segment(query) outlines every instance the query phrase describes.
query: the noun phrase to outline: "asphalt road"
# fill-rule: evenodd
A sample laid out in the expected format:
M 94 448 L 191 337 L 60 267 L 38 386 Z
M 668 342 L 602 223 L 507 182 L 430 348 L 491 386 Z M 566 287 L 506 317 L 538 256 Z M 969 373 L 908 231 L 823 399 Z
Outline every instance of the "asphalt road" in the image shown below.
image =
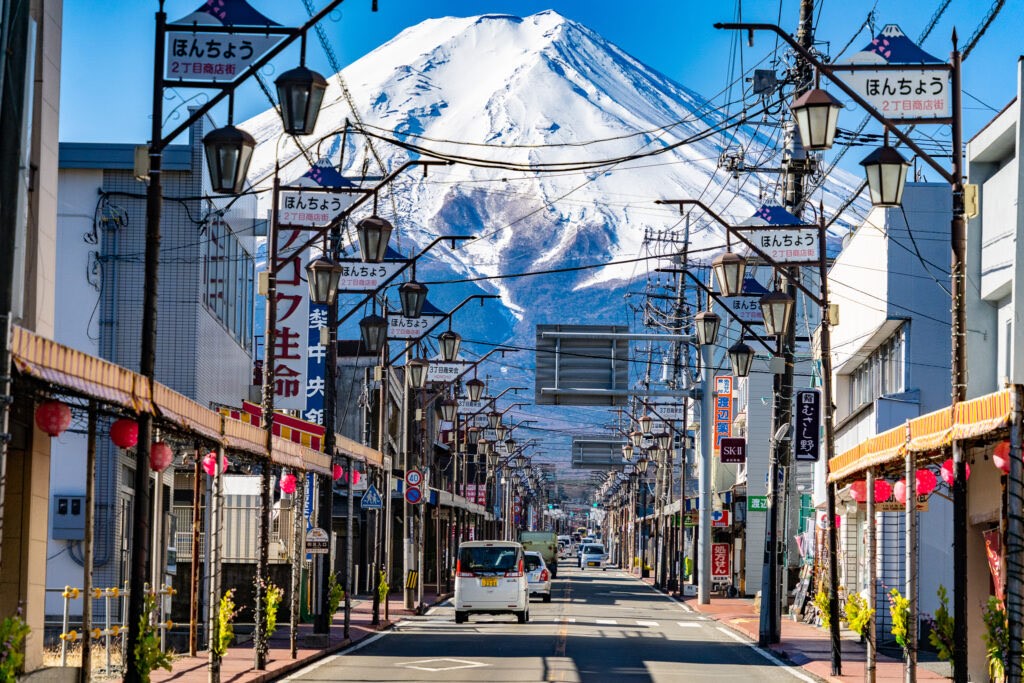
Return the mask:
M 773 664 L 734 632 L 687 609 L 617 569 L 582 571 L 564 561 L 554 585 L 553 600 L 548 605 L 535 598 L 530 605 L 530 623 L 519 625 L 513 616 L 473 615 L 467 624 L 455 625 L 453 607 L 448 603 L 433 608 L 427 615 L 405 619 L 392 630 L 362 642 L 346 654 L 330 657 L 286 679 L 299 681 L 485 681 L 489 683 L 530 681 L 660 683 L 691 681 L 740 682 L 745 683 L 815 681 L 805 673 Z

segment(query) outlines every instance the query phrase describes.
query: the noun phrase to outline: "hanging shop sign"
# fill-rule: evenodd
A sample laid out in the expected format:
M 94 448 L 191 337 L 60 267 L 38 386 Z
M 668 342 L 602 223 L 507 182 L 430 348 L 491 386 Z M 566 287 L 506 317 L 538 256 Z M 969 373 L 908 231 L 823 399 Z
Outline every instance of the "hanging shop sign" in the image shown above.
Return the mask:
M 817 389 L 802 389 L 796 392 L 796 402 L 794 414 L 795 427 L 794 446 L 794 456 L 797 461 L 818 461 L 820 453 L 820 442 L 821 392 Z

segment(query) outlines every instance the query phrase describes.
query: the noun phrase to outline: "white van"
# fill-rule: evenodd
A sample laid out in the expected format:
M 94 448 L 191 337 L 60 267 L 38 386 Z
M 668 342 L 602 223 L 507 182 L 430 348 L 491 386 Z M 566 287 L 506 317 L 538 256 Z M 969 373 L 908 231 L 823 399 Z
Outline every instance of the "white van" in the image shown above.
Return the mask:
M 529 621 L 529 607 L 528 580 L 524 568 L 524 553 L 522 545 L 513 541 L 473 541 L 460 544 L 457 556 L 454 599 L 456 623 L 464 623 L 471 613 L 497 614 L 510 613 L 515 614 L 520 624 Z

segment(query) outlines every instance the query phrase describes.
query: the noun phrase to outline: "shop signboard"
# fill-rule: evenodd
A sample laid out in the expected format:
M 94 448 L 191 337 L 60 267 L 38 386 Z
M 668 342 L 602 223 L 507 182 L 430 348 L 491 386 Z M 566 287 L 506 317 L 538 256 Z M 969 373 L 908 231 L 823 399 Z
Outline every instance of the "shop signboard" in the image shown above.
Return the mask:
M 726 583 L 730 581 L 731 575 L 731 563 L 730 546 L 726 543 L 713 543 L 711 550 L 711 577 L 713 583 Z

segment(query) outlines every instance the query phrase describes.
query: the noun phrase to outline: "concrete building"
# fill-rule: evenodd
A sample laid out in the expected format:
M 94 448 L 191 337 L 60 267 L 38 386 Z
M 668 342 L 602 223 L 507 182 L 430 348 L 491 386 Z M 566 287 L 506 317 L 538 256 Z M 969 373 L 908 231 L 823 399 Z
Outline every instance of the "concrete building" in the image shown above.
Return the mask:
M 49 338 L 54 334 L 56 283 L 58 118 L 61 63 L 62 0 L 32 0 L 26 3 L 5 3 L 0 14 L 0 29 L 6 46 L 0 59 L 4 74 L 0 87 L 4 115 L 0 121 L 0 156 L 6 160 L 0 168 L 0 289 L 5 295 L 0 304 L 0 375 L 7 375 L 11 337 L 7 332 L 8 323 Z M 6 474 L 0 489 L 0 620 L 12 616 L 20 609 L 31 630 L 25 644 L 25 670 L 30 672 L 42 667 L 43 649 L 45 574 L 49 512 L 50 439 L 33 424 L 34 396 L 14 393 L 14 404 L 1 403 L 0 431 L 6 431 L 11 440 L 0 444 L 0 471 Z M 0 384 L 0 393 L 7 391 L 7 382 Z
M 838 306 L 839 322 L 832 331 L 832 356 L 834 383 L 836 453 L 841 453 L 872 436 L 950 403 L 949 241 L 951 201 L 947 184 L 907 183 L 902 209 L 874 209 L 848 239 L 829 271 L 830 299 Z M 887 589 L 905 585 L 903 513 L 877 512 L 875 523 L 878 552 L 876 568 L 866 566 L 866 538 L 872 525 L 847 492 L 842 492 L 838 511 L 842 516 L 840 527 L 841 583 L 848 591 L 863 591 L 874 577 L 878 586 L 876 610 L 879 644 L 891 641 Z M 933 614 L 938 605 L 936 591 L 939 585 L 953 586 L 949 552 L 952 541 L 952 516 L 948 500 L 932 495 L 929 510 L 921 515 L 922 534 L 919 545 L 919 594 L 921 611 Z M 825 461 L 818 466 L 815 494 L 816 504 L 825 504 Z

